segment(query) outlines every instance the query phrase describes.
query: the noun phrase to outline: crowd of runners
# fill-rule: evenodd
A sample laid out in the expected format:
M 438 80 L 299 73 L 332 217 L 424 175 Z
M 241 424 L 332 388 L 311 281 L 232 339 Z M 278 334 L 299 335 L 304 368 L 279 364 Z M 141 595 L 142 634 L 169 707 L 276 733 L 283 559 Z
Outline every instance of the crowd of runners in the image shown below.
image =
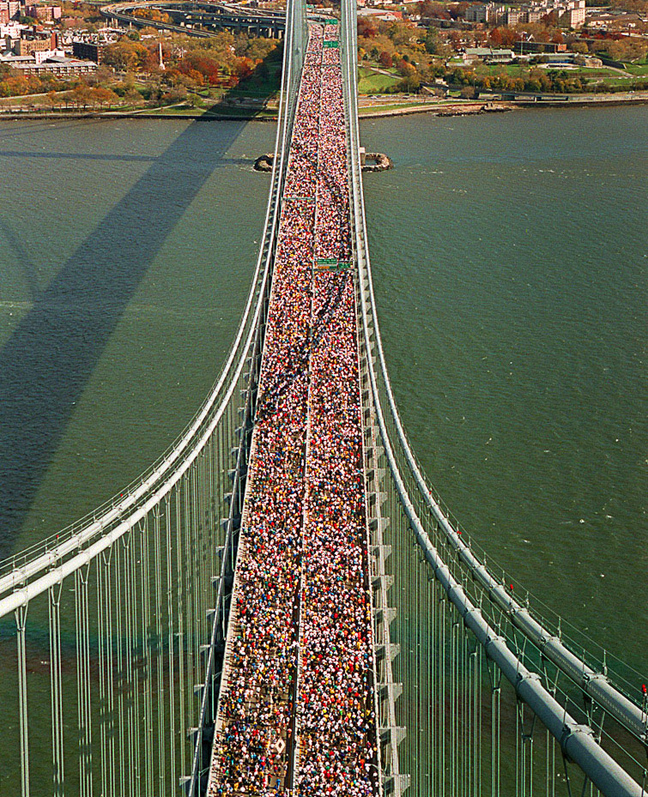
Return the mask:
M 319 260 L 347 264 L 351 256 L 346 141 L 337 25 L 311 25 L 285 184 L 247 490 L 234 591 L 231 632 L 228 638 L 209 785 L 209 795 L 278 795 L 368 797 L 378 794 L 376 722 L 373 693 L 373 668 L 360 399 L 353 276 L 350 269 L 331 271 L 316 267 Z

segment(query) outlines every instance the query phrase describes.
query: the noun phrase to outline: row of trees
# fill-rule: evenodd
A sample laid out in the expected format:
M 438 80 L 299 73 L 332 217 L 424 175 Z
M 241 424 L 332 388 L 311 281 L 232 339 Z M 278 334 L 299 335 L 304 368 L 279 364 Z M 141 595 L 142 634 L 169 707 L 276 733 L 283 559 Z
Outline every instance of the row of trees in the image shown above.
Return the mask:
M 46 75 L 39 77 L 32 75 L 26 76 L 16 70 L 11 69 L 5 65 L 0 65 L 0 97 L 5 98 L 33 94 L 39 94 L 54 91 L 59 91 L 72 87 L 71 83 L 57 79 L 52 76 Z
M 619 91 L 626 91 L 628 86 L 611 87 L 604 84 L 592 84 L 590 80 L 581 74 L 575 74 L 563 69 L 544 69 L 532 67 L 518 75 L 509 75 L 503 67 L 495 74 L 481 74 L 476 70 L 457 67 L 449 69 L 439 65 L 434 70 L 436 76 L 442 78 L 450 85 L 466 88 L 470 87 L 478 91 L 503 92 L 578 93 L 584 92 Z M 648 87 L 648 80 L 637 79 L 631 88 L 642 91 Z M 463 96 L 471 96 L 471 92 L 465 92 Z
M 140 93 L 135 91 L 129 96 L 119 96 L 114 90 L 101 86 L 91 87 L 81 82 L 71 90 L 60 92 L 50 92 L 47 96 L 48 105 L 53 108 L 70 107 L 87 109 L 92 108 L 105 108 L 114 106 L 120 103 L 133 104 L 142 100 Z
M 474 71 L 457 68 L 451 71 L 443 71 L 443 77 L 451 84 L 461 86 L 471 86 L 478 90 L 498 92 L 502 91 L 560 93 L 578 93 L 586 90 L 587 79 L 579 75 L 574 75 L 565 70 L 548 70 L 533 68 L 518 76 L 510 76 L 504 70 L 494 75 L 480 75 Z

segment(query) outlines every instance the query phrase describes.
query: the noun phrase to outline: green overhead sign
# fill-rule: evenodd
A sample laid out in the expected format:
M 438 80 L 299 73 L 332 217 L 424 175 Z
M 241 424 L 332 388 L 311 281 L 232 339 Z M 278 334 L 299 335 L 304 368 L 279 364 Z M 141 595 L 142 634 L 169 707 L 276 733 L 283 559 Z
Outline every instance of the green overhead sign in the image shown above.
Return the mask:
M 348 269 L 351 265 L 351 261 L 339 261 L 335 258 L 324 258 L 315 260 L 315 269 L 318 271 L 324 271 L 335 272 Z

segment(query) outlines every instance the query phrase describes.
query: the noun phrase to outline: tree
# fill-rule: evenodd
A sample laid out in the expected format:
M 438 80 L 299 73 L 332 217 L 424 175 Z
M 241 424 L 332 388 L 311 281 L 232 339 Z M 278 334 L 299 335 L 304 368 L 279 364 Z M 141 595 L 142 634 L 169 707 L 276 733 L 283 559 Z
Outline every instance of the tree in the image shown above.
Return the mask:
M 375 21 L 369 17 L 358 17 L 358 36 L 363 36 L 369 38 L 375 37 L 378 33 L 378 27 Z
M 421 86 L 421 80 L 419 75 L 414 73 L 406 76 L 397 85 L 398 88 L 405 93 L 418 93 Z
M 633 39 L 627 39 L 623 41 L 610 41 L 607 46 L 607 51 L 610 57 L 615 60 L 627 62 L 644 59 L 648 51 L 648 42 L 637 38 Z
M 520 39 L 520 34 L 518 33 L 512 28 L 508 26 L 506 26 L 501 29 L 502 43 L 504 46 L 511 47 L 515 44 L 514 43 Z
M 104 60 L 106 64 L 120 70 L 131 72 L 135 71 L 141 67 L 148 55 L 148 51 L 143 45 L 138 42 L 134 42 L 126 38 L 122 38 L 119 42 L 106 46 L 104 53 Z
M 112 81 L 114 78 L 114 70 L 110 67 L 105 64 L 100 64 L 95 72 L 95 76 L 98 83 L 106 83 Z
M 160 100 L 162 104 L 175 104 L 181 102 L 187 98 L 187 92 L 186 88 L 179 86 L 164 93 Z
M 109 106 L 117 103 L 119 98 L 115 92 L 110 89 L 103 87 L 98 87 L 93 89 L 92 90 L 91 99 L 102 107 L 105 105 Z
M 242 55 L 254 61 L 260 60 L 265 61 L 277 48 L 277 40 L 269 38 L 255 37 L 251 38 L 245 37 Z
M 444 58 L 450 57 L 450 48 L 446 42 L 441 37 L 437 29 L 433 27 L 430 27 L 427 32 L 424 42 L 424 46 L 427 53 Z
M 418 43 L 418 35 L 417 30 L 414 25 L 408 22 L 393 22 L 386 33 L 397 48 L 410 47 L 416 47 Z
M 391 68 L 393 65 L 393 60 L 391 55 L 386 51 L 382 51 L 380 54 L 378 59 L 380 64 L 385 68 Z
M 122 83 L 123 87 L 127 90 L 134 88 L 135 84 L 135 76 L 133 72 L 129 70 L 124 76 Z
M 465 18 L 466 10 L 470 4 L 467 2 L 459 2 L 448 7 L 449 13 L 452 19 L 460 19 Z
M 178 71 L 190 77 L 199 85 L 206 83 L 213 85 L 218 85 L 220 81 L 221 65 L 217 59 L 208 51 L 202 50 L 196 50 L 186 55 L 178 64 L 177 67 Z
M 8 97 L 19 96 L 29 93 L 29 82 L 23 75 L 11 75 L 0 83 L 0 96 Z
M 399 73 L 405 77 L 415 74 L 416 72 L 415 68 L 403 58 L 398 62 L 397 66 Z
M 460 96 L 465 99 L 477 99 L 479 96 L 479 91 L 473 86 L 470 85 L 462 87 L 460 92 Z
M 80 83 L 72 90 L 72 98 L 74 103 L 78 106 L 83 106 L 84 109 L 93 104 L 93 89 L 92 89 L 84 83 Z
M 239 62 L 236 67 L 236 71 L 238 76 L 240 80 L 248 80 L 252 76 L 254 69 L 254 63 L 251 59 L 247 58 L 242 58 Z
M 495 27 L 490 31 L 489 36 L 490 43 L 494 46 L 498 46 L 502 44 L 503 39 L 501 30 L 499 27 Z
M 139 104 L 143 102 L 143 98 L 139 92 L 133 88 L 130 88 L 125 91 L 123 99 L 130 106 Z
M 450 15 L 445 7 L 442 3 L 431 0 L 423 0 L 425 1 L 419 4 L 419 12 L 421 17 L 437 19 L 449 19 Z

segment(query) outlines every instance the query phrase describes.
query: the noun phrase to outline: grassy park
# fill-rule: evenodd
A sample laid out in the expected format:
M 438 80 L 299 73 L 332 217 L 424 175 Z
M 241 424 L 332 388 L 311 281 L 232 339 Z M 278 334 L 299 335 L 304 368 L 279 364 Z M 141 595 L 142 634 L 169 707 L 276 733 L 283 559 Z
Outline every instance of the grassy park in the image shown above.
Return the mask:
M 391 75 L 380 72 L 375 69 L 363 67 L 359 69 L 359 75 L 358 90 L 360 94 L 367 94 L 380 93 L 396 85 L 402 79 L 397 75 Z

